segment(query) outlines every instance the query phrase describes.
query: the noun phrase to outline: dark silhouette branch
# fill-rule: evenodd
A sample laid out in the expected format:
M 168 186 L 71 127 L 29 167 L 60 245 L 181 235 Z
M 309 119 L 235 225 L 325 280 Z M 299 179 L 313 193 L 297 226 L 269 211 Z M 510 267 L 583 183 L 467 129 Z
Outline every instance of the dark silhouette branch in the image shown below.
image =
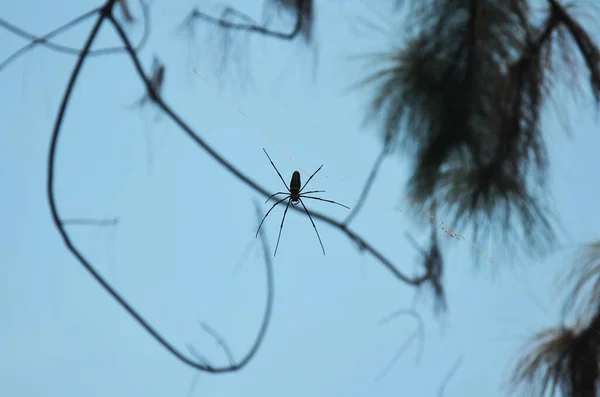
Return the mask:
M 196 19 L 216 25 L 222 28 L 230 30 L 245 31 L 262 35 L 279 39 L 290 40 L 294 39 L 302 30 L 303 18 L 300 12 L 297 13 L 297 18 L 293 30 L 289 33 L 274 31 L 260 25 L 252 23 L 235 23 L 230 21 L 225 18 L 218 18 L 207 14 L 195 8 L 191 12 L 187 18 L 188 22 L 191 23 Z M 225 15 L 232 14 L 239 16 L 243 19 L 247 20 L 252 20 L 250 17 L 230 7 L 227 7 L 224 12 Z M 299 3 L 302 3 L 302 0 L 295 0 Z
M 36 36 L 21 29 L 0 18 L 0 25 L 15 34 L 31 41 L 30 43 L 16 51 L 0 63 L 0 71 L 1 71 L 20 56 L 31 50 L 38 45 L 42 45 L 55 51 L 72 55 L 79 55 L 81 50 L 53 43 L 48 40 L 70 29 L 94 15 L 102 10 L 102 7 L 98 7 L 83 14 L 45 35 L 40 37 Z M 136 47 L 136 51 L 141 50 L 145 45 L 148 39 L 150 31 L 149 12 L 148 7 L 143 0 L 139 1 L 143 13 L 144 29 L 142 37 Z M 95 50 L 90 50 L 87 56 L 98 56 L 124 52 L 124 47 L 112 47 Z
M 275 8 L 278 14 L 283 11 L 289 14 L 294 14 L 297 18 L 301 18 L 301 24 L 300 33 L 307 44 L 311 43 L 314 29 L 314 0 L 297 0 L 293 1 L 287 0 L 268 0 L 264 3 L 266 8 Z
M 197 144 L 219 163 L 244 183 L 265 197 L 269 196 L 268 192 L 222 157 L 186 124 L 163 100 L 157 91 L 156 83 L 144 73 L 136 52 L 123 29 L 112 14 L 116 0 L 110 0 L 98 10 L 99 16 L 87 39 L 70 76 L 54 125 L 49 149 L 48 164 L 47 195 L 54 223 L 67 248 L 106 291 L 160 344 L 182 362 L 199 370 L 214 373 L 219 373 L 236 371 L 244 367 L 256 353 L 265 335 L 271 314 L 273 295 L 273 279 L 270 258 L 267 262 L 268 296 L 264 319 L 254 343 L 242 360 L 236 364 L 219 367 L 213 366 L 205 362 L 196 362 L 177 349 L 152 326 L 104 279 L 73 243 L 65 229 L 65 223 L 59 216 L 54 189 L 56 153 L 62 125 L 73 89 L 85 60 L 90 54 L 90 49 L 103 22 L 107 20 L 113 25 L 133 63 L 136 70 L 145 85 L 149 97 L 159 107 Z M 393 263 L 344 224 L 319 213 L 314 212 L 313 217 L 325 222 L 341 231 L 362 250 L 368 251 L 399 279 L 409 285 L 418 286 L 429 279 L 431 272 L 428 268 L 423 276 L 410 278 L 397 270 Z M 267 246 L 263 238 L 263 249 Z
M 434 222 L 434 217 L 431 217 L 431 227 L 430 244 L 427 250 L 421 247 L 410 233 L 406 232 L 405 236 L 420 254 L 423 261 L 423 265 L 427 270 L 430 277 L 424 285 L 430 287 L 433 293 L 434 301 L 434 313 L 439 314 L 447 310 L 447 304 L 445 296 L 445 292 L 442 284 L 443 268 L 443 259 L 439 247 L 437 235 L 437 226 Z
M 222 348 L 227 358 L 230 365 L 234 365 L 235 361 L 233 353 L 225 339 L 215 330 L 205 323 L 201 323 L 200 325 L 203 329 L 206 332 L 212 336 L 220 347 Z
M 135 19 L 132 14 L 129 8 L 128 1 L 129 0 L 117 0 L 119 1 L 119 5 L 121 9 L 123 17 L 127 22 L 133 22 Z
M 272 310 L 273 292 L 273 277 L 269 251 L 265 238 L 261 235 L 265 252 L 267 283 L 267 304 L 263 321 L 254 343 L 244 358 L 238 364 L 221 367 L 216 367 L 196 362 L 186 356 L 171 344 L 138 313 L 96 270 L 93 266 L 74 245 L 64 227 L 58 212 L 54 189 L 56 153 L 62 124 L 74 86 L 92 45 L 104 21 L 108 19 L 123 38 L 129 52 L 135 53 L 121 27 L 111 14 L 116 0 L 108 0 L 100 10 L 98 18 L 88 37 L 70 77 L 57 115 L 52 134 L 48 158 L 47 196 L 53 221 L 67 248 L 106 291 L 159 343 L 182 362 L 199 370 L 214 373 L 234 372 L 241 369 L 249 362 L 256 353 L 264 338 L 269 322 Z
M 365 183 L 356 205 L 344 221 L 343 224 L 347 226 L 354 218 L 362 208 L 366 200 L 378 173 L 381 166 L 385 158 L 389 151 L 388 145 L 384 145 L 382 150 L 377 158 Z
M 147 103 L 155 101 L 155 95 L 160 95 L 162 91 L 163 86 L 165 77 L 165 65 L 155 56 L 153 61 L 152 68 L 151 76 L 150 78 L 152 89 L 151 91 L 146 91 L 139 100 L 137 100 L 131 107 L 144 107 Z
M 218 30 L 220 51 L 222 51 L 218 74 L 223 74 L 232 60 L 236 66 L 241 68 L 249 65 L 246 61 L 247 53 L 249 46 L 249 42 L 238 42 L 237 37 L 242 36 L 241 40 L 248 40 L 251 33 L 257 34 L 281 40 L 292 40 L 301 35 L 306 39 L 311 37 L 309 33 L 313 18 L 309 18 L 304 7 L 296 8 L 296 21 L 291 32 L 287 33 L 271 30 L 266 23 L 260 24 L 248 15 L 229 6 L 223 9 L 219 17 L 214 17 L 196 8 L 191 11 L 180 25 L 179 30 L 187 33 L 192 39 L 197 21 L 215 26 Z M 306 0 L 298 0 L 298 6 Z
M 164 111 L 172 120 L 176 124 L 197 144 L 201 147 L 215 160 L 240 180 L 251 188 L 265 197 L 269 197 L 270 193 L 242 172 L 219 154 L 209 145 L 189 126 L 173 111 L 156 92 L 153 96 L 156 105 Z M 389 270 L 395 277 L 408 284 L 417 287 L 429 279 L 429 271 L 425 271 L 423 275 L 412 278 L 405 275 L 396 268 L 392 262 L 365 240 L 342 223 L 320 213 L 311 211 L 312 216 L 340 230 L 362 250 L 366 250 L 371 254 Z M 148 92 L 153 92 L 152 81 L 144 72 L 138 57 L 125 33 L 117 22 L 111 19 L 119 35 L 123 41 L 138 74 L 143 81 Z M 302 212 L 302 210 L 293 206 L 292 210 Z
M 209 366 L 213 366 L 212 365 L 209 360 L 200 353 L 190 344 L 189 345 L 188 343 L 187 348 L 189 352 L 197 361 L 203 365 Z
M 590 74 L 590 85 L 594 96 L 597 103 L 600 102 L 600 51 L 589 35 L 579 23 L 568 13 L 566 9 L 555 0 L 548 0 L 551 6 L 552 11 L 567 28 L 578 47 L 585 61 L 588 70 Z
M 42 37 L 39 37 L 24 30 L 0 18 L 0 25 L 12 33 L 25 39 L 32 41 L 31 46 L 40 44 L 45 46 L 50 49 L 60 52 L 76 55 L 80 53 L 80 50 L 58 44 L 52 43 L 49 39 L 54 36 L 73 27 L 99 12 L 103 8 L 99 7 L 87 12 Z M 114 50 L 122 51 L 124 48 L 115 48 Z
M 126 51 L 145 86 L 148 97 L 165 113 L 199 146 L 218 163 L 249 187 L 266 198 L 269 193 L 219 154 L 182 120 L 162 99 L 160 92 L 164 76 L 164 66 L 150 77 L 145 74 L 136 52 L 146 43 L 150 31 L 146 5 L 141 1 L 144 17 L 144 34 L 137 48 L 133 47 L 121 25 L 114 17 L 113 10 L 117 0 L 106 0 L 105 4 L 83 15 L 42 37 L 35 36 L 0 19 L 0 26 L 32 42 L 0 63 L 0 71 L 19 56 L 39 44 L 56 51 L 77 55 L 78 59 L 69 79 L 53 128 L 48 157 L 47 195 L 54 224 L 68 250 L 110 295 L 161 345 L 185 364 L 202 371 L 213 373 L 233 372 L 242 369 L 255 356 L 263 341 L 271 319 L 274 290 L 273 270 L 266 239 L 261 233 L 266 265 L 267 289 L 266 306 L 263 319 L 254 342 L 242 360 L 236 363 L 227 342 L 214 330 L 206 325 L 201 325 L 223 349 L 229 362 L 228 366 L 213 366 L 190 346 L 190 354 L 199 358 L 197 362 L 185 355 L 160 334 L 105 280 L 71 241 L 65 226 L 101 226 L 117 224 L 95 219 L 61 219 L 57 207 L 54 187 L 56 154 L 62 125 L 73 89 L 85 60 L 90 56 Z M 499 145 L 494 165 L 513 161 L 530 149 L 541 159 L 539 144 L 536 140 L 539 106 L 546 88 L 541 58 L 549 49 L 552 35 L 559 25 L 568 30 L 583 56 L 590 74 L 591 86 L 597 100 L 600 96 L 600 53 L 590 37 L 556 0 L 548 0 L 552 7 L 550 19 L 536 40 L 529 40 L 529 26 L 522 26 L 528 37 L 524 47 L 525 53 L 519 60 L 506 66 L 510 75 L 498 81 L 506 86 L 508 102 L 516 128 L 526 112 L 529 131 L 507 128 L 524 136 L 522 142 L 516 142 L 517 135 Z M 600 373 L 597 361 L 599 345 L 600 312 L 596 312 L 587 327 L 548 332 L 540 335 L 537 340 L 541 345 L 523 360 L 516 375 L 518 381 L 531 383 L 542 373 L 546 386 L 579 392 L 578 396 L 591 396 Z M 431 249 L 417 248 L 423 254 L 425 273 L 412 279 L 398 270 L 392 262 L 347 226 L 363 207 L 385 155 L 385 148 L 376 161 L 366 182 L 357 206 L 343 223 L 313 211 L 312 216 L 341 231 L 362 250 L 368 251 L 398 279 L 412 286 L 428 285 L 433 288 L 438 303 L 445 304 L 441 283 L 442 263 L 433 224 Z M 475 45 L 478 32 L 486 23 L 477 20 L 484 13 L 479 9 L 480 2 L 471 0 L 469 34 L 457 52 L 463 53 L 468 44 L 466 66 L 462 87 L 472 91 L 475 78 L 480 79 L 480 60 L 489 55 Z M 236 23 L 194 10 L 190 17 L 216 25 L 226 30 L 249 32 L 290 41 L 303 31 L 303 19 L 299 10 L 294 28 L 290 33 L 273 31 L 252 22 Z M 83 47 L 79 50 L 53 43 L 48 40 L 96 14 L 100 14 Z M 92 46 L 102 25 L 108 19 L 117 32 L 124 46 L 91 51 Z M 418 314 L 412 313 L 419 319 L 419 327 L 409 338 L 396 354 L 391 364 L 400 357 L 412 341 L 422 333 L 423 325 Z M 447 384 L 462 362 L 461 356 L 441 384 L 438 394 L 442 395 Z M 503 182 L 511 188 L 522 181 L 516 178 Z M 498 167 L 485 177 L 499 179 Z M 527 80 L 530 80 L 530 94 L 524 93 Z M 399 126 L 400 118 L 392 119 L 391 126 Z M 470 103 L 474 92 L 464 98 Z M 522 109 L 527 99 L 530 109 Z M 297 10 L 304 1 L 296 0 Z M 504 52 L 510 52 L 518 46 L 513 46 Z M 380 376 L 390 371 L 389 365 Z M 260 220 L 260 208 L 257 204 L 257 212 Z M 513 196 L 512 201 L 518 200 L 520 196 Z M 293 206 L 293 211 L 303 211 Z M 446 146 L 438 144 L 434 149 Z M 544 163 L 539 159 L 540 168 Z

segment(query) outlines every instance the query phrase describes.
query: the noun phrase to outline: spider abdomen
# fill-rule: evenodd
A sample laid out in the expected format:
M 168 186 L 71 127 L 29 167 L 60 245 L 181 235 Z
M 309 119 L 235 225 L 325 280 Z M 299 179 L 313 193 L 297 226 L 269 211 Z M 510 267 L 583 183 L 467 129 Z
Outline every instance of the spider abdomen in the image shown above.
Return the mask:
M 296 198 L 296 201 L 300 192 L 301 184 L 301 177 L 299 172 L 298 171 L 294 171 L 290 183 L 290 190 L 289 188 L 292 198 L 292 199 Z

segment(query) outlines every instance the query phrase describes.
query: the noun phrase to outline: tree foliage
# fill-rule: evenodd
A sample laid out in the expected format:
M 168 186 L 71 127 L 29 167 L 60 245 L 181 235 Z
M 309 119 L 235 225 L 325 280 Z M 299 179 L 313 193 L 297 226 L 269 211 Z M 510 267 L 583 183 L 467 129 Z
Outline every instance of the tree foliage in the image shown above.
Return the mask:
M 568 70 L 589 77 L 589 86 L 597 101 L 600 97 L 600 52 L 588 34 L 569 13 L 568 9 L 555 1 L 548 2 L 548 14 L 540 27 L 533 24 L 530 1 L 428 0 L 415 5 L 408 23 L 419 28 L 411 29 L 407 40 L 388 52 L 373 57 L 374 71 L 361 84 L 376 84 L 376 92 L 368 117 L 383 119 L 382 141 L 384 145 L 403 149 L 414 158 L 414 166 L 408 189 L 416 205 L 430 207 L 435 203 L 455 214 L 455 223 L 472 225 L 476 232 L 485 226 L 496 227 L 507 235 L 521 227 L 527 248 L 547 248 L 554 240 L 551 216 L 542 195 L 547 181 L 548 157 L 540 122 L 542 108 L 551 98 L 552 90 Z M 583 65 L 577 62 L 575 51 L 585 60 Z

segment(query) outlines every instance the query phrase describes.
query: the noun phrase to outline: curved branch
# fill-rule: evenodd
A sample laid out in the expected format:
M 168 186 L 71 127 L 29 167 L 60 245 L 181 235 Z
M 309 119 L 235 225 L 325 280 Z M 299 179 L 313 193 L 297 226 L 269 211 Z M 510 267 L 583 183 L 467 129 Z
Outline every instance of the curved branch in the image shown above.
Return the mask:
M 112 9 L 117 0 L 107 0 L 106 4 L 101 8 L 99 16 L 80 54 L 71 75 L 61 102 L 52 133 L 49 151 L 48 163 L 47 195 L 53 221 L 67 248 L 96 280 L 154 339 L 182 362 L 199 370 L 214 373 L 232 372 L 243 368 L 255 355 L 263 340 L 271 317 L 273 296 L 273 277 L 271 264 L 266 241 L 262 238 L 267 270 L 267 282 L 268 286 L 267 301 L 263 322 L 254 343 L 244 358 L 238 364 L 221 367 L 214 367 L 205 363 L 198 363 L 189 358 L 172 345 L 139 314 L 96 270 L 93 266 L 74 245 L 65 229 L 58 212 L 54 190 L 55 168 L 56 154 L 61 127 L 72 92 L 84 62 L 104 20 L 108 19 L 113 25 L 124 44 L 140 77 L 146 86 L 148 92 L 153 93 L 152 98 L 157 105 L 193 140 L 206 151 L 218 162 L 238 178 L 265 197 L 270 196 L 267 191 L 236 168 L 222 157 L 201 138 L 170 109 L 155 91 L 150 80 L 144 73 L 136 53 L 122 28 L 112 15 Z M 341 230 L 362 249 L 367 250 L 394 274 L 399 279 L 411 285 L 420 285 L 430 277 L 430 270 L 426 271 L 425 275 L 415 278 L 409 278 L 396 269 L 393 264 L 378 251 L 345 225 L 326 216 L 315 212 L 313 216 Z
M 217 18 L 207 14 L 195 8 L 189 16 L 189 19 L 199 19 L 218 26 L 225 29 L 232 30 L 245 31 L 285 40 L 292 40 L 301 32 L 302 28 L 303 20 L 301 12 L 297 12 L 297 18 L 293 30 L 288 33 L 269 30 L 265 27 L 256 24 L 248 23 L 234 23 L 222 18 Z M 241 16 L 245 19 L 250 20 L 252 19 L 240 12 L 227 7 L 226 12 L 234 12 L 236 15 Z M 298 4 L 303 0 L 296 0 Z
M 81 15 L 41 37 L 36 36 L 21 29 L 0 18 L 0 25 L 15 34 L 32 42 L 16 51 L 0 63 L 0 71 L 13 62 L 22 55 L 31 50 L 38 44 L 43 45 L 52 50 L 63 53 L 73 55 L 79 55 L 81 50 L 53 43 L 48 40 L 62 33 L 77 25 L 95 14 L 102 11 L 102 7 L 98 7 Z M 144 47 L 148 39 L 150 31 L 149 13 L 148 7 L 143 0 L 139 0 L 143 15 L 143 21 L 144 29 L 142 37 L 136 47 L 136 52 Z M 126 50 L 122 47 L 111 47 L 95 50 L 90 50 L 87 56 L 97 56 L 118 53 Z
M 231 368 L 238 367 L 240 368 L 246 365 L 255 354 L 262 343 L 269 325 L 272 314 L 272 310 L 274 299 L 274 285 L 273 268 L 271 260 L 270 251 L 264 231 L 261 231 L 260 234 L 264 257 L 267 268 L 267 302 L 262 323 L 254 343 L 246 355 L 238 364 L 234 364 L 235 361 L 231 349 L 225 340 L 220 334 L 205 323 L 200 323 L 203 330 L 213 337 L 217 343 L 224 351 Z M 255 209 L 258 223 L 262 217 L 261 207 L 259 202 L 255 200 Z M 192 345 L 187 345 L 190 352 L 194 351 Z
M 220 373 L 237 371 L 244 367 L 256 353 L 266 333 L 272 311 L 273 291 L 273 275 L 267 243 L 263 237 L 263 243 L 267 272 L 267 305 L 264 318 L 256 340 L 244 358 L 237 364 L 224 367 L 215 367 L 195 362 L 187 357 L 171 344 L 161 335 L 134 309 L 124 299 L 96 270 L 92 265 L 74 245 L 64 227 L 58 212 L 54 190 L 55 168 L 56 154 L 61 127 L 72 92 L 84 62 L 103 22 L 107 19 L 111 21 L 120 33 L 124 35 L 123 31 L 112 15 L 112 10 L 116 0 L 108 0 L 100 10 L 100 14 L 79 56 L 70 78 L 63 96 L 54 126 L 49 150 L 48 163 L 47 196 L 53 221 L 67 248 L 96 280 L 138 323 L 164 347 L 177 358 L 186 364 L 199 370 L 214 373 Z M 127 40 L 128 51 L 134 51 Z
M 444 291 L 441 280 L 443 271 L 443 260 L 438 246 L 437 227 L 433 221 L 434 218 L 432 216 L 431 228 L 432 226 L 431 238 L 430 236 L 431 242 L 428 250 L 426 250 L 419 245 L 409 232 L 405 232 L 405 236 L 421 255 L 423 258 L 423 266 L 428 270 L 430 277 L 427 281 L 433 291 L 434 299 L 434 311 L 437 313 L 447 310 L 447 304 Z
M 51 37 L 71 28 L 82 22 L 102 10 L 102 7 L 98 7 L 85 13 L 51 32 L 43 37 L 39 37 L 24 30 L 0 18 L 0 25 L 14 34 L 32 42 L 27 46 L 34 46 L 38 44 L 42 44 L 51 49 L 57 51 L 77 55 L 81 52 L 79 50 L 58 44 L 48 41 Z
M 206 323 L 201 323 L 200 325 L 203 330 L 207 333 L 212 336 L 217 343 L 223 350 L 227 358 L 230 365 L 234 365 L 235 361 L 233 353 L 231 349 L 225 339 L 215 330 Z
M 398 350 L 395 356 L 390 361 L 385 369 L 378 375 L 377 379 L 380 379 L 386 375 L 391 369 L 395 363 L 400 357 L 413 339 L 419 338 L 419 345 L 415 363 L 417 366 L 421 360 L 424 349 L 425 337 L 425 326 L 422 318 L 415 310 L 409 309 L 400 309 L 386 316 L 378 321 L 377 325 L 383 325 L 388 323 L 392 320 L 402 315 L 413 317 L 417 323 L 417 327 L 415 330 L 405 342 Z
M 215 160 L 240 180 L 257 192 L 261 194 L 265 197 L 269 197 L 270 193 L 265 189 L 247 176 L 219 154 L 209 145 L 169 107 L 161 97 L 155 93 L 154 98 L 156 105 L 162 109 L 171 119 L 176 124 L 197 144 L 201 147 Z M 404 274 L 397 269 L 392 262 L 370 244 L 357 234 L 351 230 L 343 223 L 317 212 L 311 211 L 312 216 L 340 230 L 362 250 L 366 250 L 368 252 L 386 267 L 395 277 L 408 284 L 414 286 L 418 286 L 422 284 L 430 278 L 430 270 L 426 269 L 423 275 L 412 278 Z M 113 18 L 113 23 L 119 35 L 123 41 L 131 58 L 137 72 L 149 92 L 154 92 L 151 81 L 144 72 L 138 57 L 131 45 L 125 33 L 117 22 Z M 292 210 L 303 212 L 298 208 L 293 206 Z
M 378 172 L 389 150 L 387 145 L 384 145 L 383 149 L 377 158 L 374 164 L 365 184 L 355 207 L 351 211 L 343 223 L 346 225 L 348 225 L 358 213 L 361 209 L 369 193 L 376 178 Z
M 383 379 L 391 370 L 398 360 L 404 353 L 409 346 L 416 337 L 418 337 L 418 332 L 414 331 L 410 336 L 401 346 L 397 351 L 386 367 L 378 374 L 374 380 L 377 382 Z
M 552 11 L 568 29 L 573 39 L 577 45 L 585 62 L 590 74 L 590 86 L 597 102 L 600 102 L 600 52 L 597 45 L 593 41 L 590 36 L 583 28 L 568 12 L 562 5 L 555 0 L 548 0 L 550 4 Z
M 446 375 L 439 387 L 438 392 L 438 397 L 442 397 L 449 382 L 462 363 L 463 359 L 463 358 L 462 354 L 455 362 Z

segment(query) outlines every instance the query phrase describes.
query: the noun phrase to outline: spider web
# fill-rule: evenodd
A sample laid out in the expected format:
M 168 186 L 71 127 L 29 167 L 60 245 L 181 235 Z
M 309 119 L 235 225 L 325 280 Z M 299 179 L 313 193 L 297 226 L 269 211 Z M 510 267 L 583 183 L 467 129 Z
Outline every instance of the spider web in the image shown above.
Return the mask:
M 293 165 L 296 169 L 300 171 L 308 178 L 312 173 L 308 172 L 303 168 L 290 156 L 286 154 L 268 132 L 257 122 L 232 101 L 223 94 L 219 89 L 214 86 L 194 67 L 193 73 L 207 86 L 218 95 L 221 100 L 247 120 L 259 131 L 264 135 L 280 156 Z M 426 219 L 435 221 L 438 228 L 442 231 L 441 235 L 446 237 L 449 240 L 456 240 L 462 243 L 467 243 L 472 251 L 485 260 L 492 264 L 511 268 L 506 263 L 491 256 L 487 251 L 468 239 L 460 232 L 438 217 L 428 212 L 423 212 L 422 215 Z M 398 205 L 391 207 L 371 204 L 367 202 L 362 202 L 362 207 L 373 207 L 380 210 L 385 210 L 395 212 L 405 212 L 405 209 Z M 325 189 L 332 192 L 336 190 L 328 186 L 316 175 L 310 182 L 319 185 L 319 189 Z M 412 199 L 408 196 L 404 196 L 401 201 L 409 201 Z M 359 200 L 351 200 L 352 204 L 358 204 Z M 279 98 L 278 100 L 283 106 L 287 107 Z M 338 178 L 343 181 L 345 178 Z

